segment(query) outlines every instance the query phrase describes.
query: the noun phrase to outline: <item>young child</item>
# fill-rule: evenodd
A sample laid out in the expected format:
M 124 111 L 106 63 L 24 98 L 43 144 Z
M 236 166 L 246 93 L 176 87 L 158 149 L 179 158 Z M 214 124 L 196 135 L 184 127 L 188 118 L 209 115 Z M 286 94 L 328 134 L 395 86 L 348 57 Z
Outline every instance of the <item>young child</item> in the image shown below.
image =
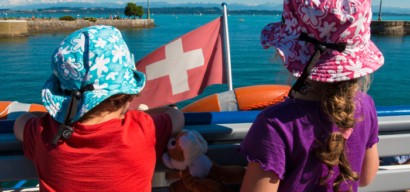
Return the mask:
M 24 114 L 16 120 L 14 129 L 16 137 L 24 143 L 24 155 L 34 162 L 39 176 L 40 191 L 151 191 L 151 181 L 153 176 L 156 160 L 156 153 L 162 155 L 172 131 L 177 132 L 183 128 L 184 120 L 182 112 L 171 107 L 158 108 L 147 113 L 152 113 L 152 117 L 145 112 L 134 110 L 128 110 L 129 103 L 144 88 L 146 77 L 136 70 L 133 58 L 119 30 L 110 26 L 92 26 L 74 32 L 65 38 L 52 56 L 52 74 L 44 85 L 42 92 L 42 102 L 49 112 L 38 117 L 29 113 Z
M 298 77 L 285 101 L 268 108 L 259 114 L 240 146 L 240 151 L 249 161 L 247 171 L 241 188 L 242 192 L 285 191 L 357 191 L 359 186 L 366 186 L 374 179 L 379 165 L 377 146 L 378 138 L 378 124 L 375 106 L 372 98 L 364 92 L 369 84 L 369 75 L 383 65 L 384 59 L 381 53 L 370 39 L 371 1 L 367 0 L 346 1 L 342 0 L 326 0 L 309 1 L 285 0 L 284 5 L 282 22 L 267 25 L 262 32 L 261 39 L 264 48 L 275 47 L 285 66 L 294 76 Z

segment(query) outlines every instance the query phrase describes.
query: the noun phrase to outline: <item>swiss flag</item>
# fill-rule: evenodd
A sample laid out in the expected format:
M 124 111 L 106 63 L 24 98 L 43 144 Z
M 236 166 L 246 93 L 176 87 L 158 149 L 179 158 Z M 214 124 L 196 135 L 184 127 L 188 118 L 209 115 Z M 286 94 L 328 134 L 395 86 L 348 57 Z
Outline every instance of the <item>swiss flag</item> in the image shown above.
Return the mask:
M 208 85 L 226 83 L 223 62 L 221 32 L 221 17 L 196 29 L 157 49 L 137 62 L 136 66 L 138 70 L 146 74 L 147 80 L 146 85 L 140 96 L 134 99 L 131 104 L 131 108 L 138 108 L 140 104 L 144 104 L 151 108 L 172 104 L 177 102 L 195 97 L 203 91 Z

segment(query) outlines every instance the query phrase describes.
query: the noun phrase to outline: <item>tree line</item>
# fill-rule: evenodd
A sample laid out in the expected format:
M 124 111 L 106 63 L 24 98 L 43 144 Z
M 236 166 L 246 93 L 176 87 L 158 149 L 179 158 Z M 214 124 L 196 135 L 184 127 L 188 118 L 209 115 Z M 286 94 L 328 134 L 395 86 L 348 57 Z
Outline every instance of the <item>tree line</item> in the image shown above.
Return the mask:
M 143 16 L 144 12 L 144 10 L 142 6 L 135 5 L 137 4 L 135 3 L 130 2 L 128 3 L 127 4 L 125 8 L 124 13 L 127 17 L 129 17 L 133 16 L 135 20 L 135 17 L 137 17 L 141 18 Z

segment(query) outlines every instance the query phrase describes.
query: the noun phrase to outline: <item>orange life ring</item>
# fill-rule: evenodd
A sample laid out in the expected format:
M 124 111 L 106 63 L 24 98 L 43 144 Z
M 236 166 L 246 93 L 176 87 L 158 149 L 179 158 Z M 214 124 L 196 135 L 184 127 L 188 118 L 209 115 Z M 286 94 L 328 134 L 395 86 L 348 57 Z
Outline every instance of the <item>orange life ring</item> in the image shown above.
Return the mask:
M 288 94 L 291 87 L 286 85 L 257 85 L 245 87 L 237 88 L 232 91 L 228 91 L 212 95 L 205 97 L 182 108 L 182 112 L 208 112 L 231 111 L 240 111 L 255 110 L 259 110 L 276 103 L 283 101 Z
M 23 113 L 26 112 L 46 112 L 46 110 L 44 106 L 39 104 L 32 104 L 20 103 L 16 101 L 0 101 L 0 119 L 6 119 L 11 120 L 15 119 Z

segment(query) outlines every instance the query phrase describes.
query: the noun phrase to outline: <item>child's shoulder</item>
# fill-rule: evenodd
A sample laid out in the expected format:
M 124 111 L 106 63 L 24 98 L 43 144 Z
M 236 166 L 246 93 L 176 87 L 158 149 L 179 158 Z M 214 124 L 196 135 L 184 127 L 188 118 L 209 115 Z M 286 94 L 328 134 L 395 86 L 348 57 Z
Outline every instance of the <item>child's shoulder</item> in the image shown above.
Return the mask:
M 319 103 L 316 101 L 305 100 L 299 99 L 287 98 L 283 101 L 270 106 L 263 110 L 264 113 L 271 114 L 280 115 L 285 113 L 283 112 L 289 112 L 293 111 L 294 112 L 299 110 L 303 110 L 310 109 L 310 108 L 318 106 Z
M 42 124 L 55 125 L 53 124 L 59 125 L 59 124 L 56 120 L 55 121 L 49 113 L 45 113 L 41 115 L 37 115 L 35 116 L 31 119 L 31 123 L 35 124 L 36 125 L 44 125 Z
M 298 105 L 301 105 L 300 103 L 298 104 L 298 102 L 293 99 L 288 98 L 283 101 L 270 106 L 264 109 L 260 114 L 266 118 L 275 118 L 275 119 L 283 117 L 287 117 L 291 114 L 296 110 L 298 110 Z
M 373 99 L 369 94 L 362 92 L 358 92 L 356 96 L 356 102 L 359 102 L 359 106 L 374 107 L 375 107 L 375 104 Z
M 126 116 L 127 115 L 131 117 L 138 117 L 140 118 L 149 117 L 149 115 L 143 111 L 139 110 L 129 110 L 126 112 Z
M 125 115 L 125 119 L 127 119 L 133 121 L 152 121 L 152 117 L 148 114 L 142 111 L 138 110 L 128 110 Z
M 373 102 L 373 98 L 368 94 L 364 92 L 359 92 L 358 91 L 357 96 L 363 100 L 370 102 Z

